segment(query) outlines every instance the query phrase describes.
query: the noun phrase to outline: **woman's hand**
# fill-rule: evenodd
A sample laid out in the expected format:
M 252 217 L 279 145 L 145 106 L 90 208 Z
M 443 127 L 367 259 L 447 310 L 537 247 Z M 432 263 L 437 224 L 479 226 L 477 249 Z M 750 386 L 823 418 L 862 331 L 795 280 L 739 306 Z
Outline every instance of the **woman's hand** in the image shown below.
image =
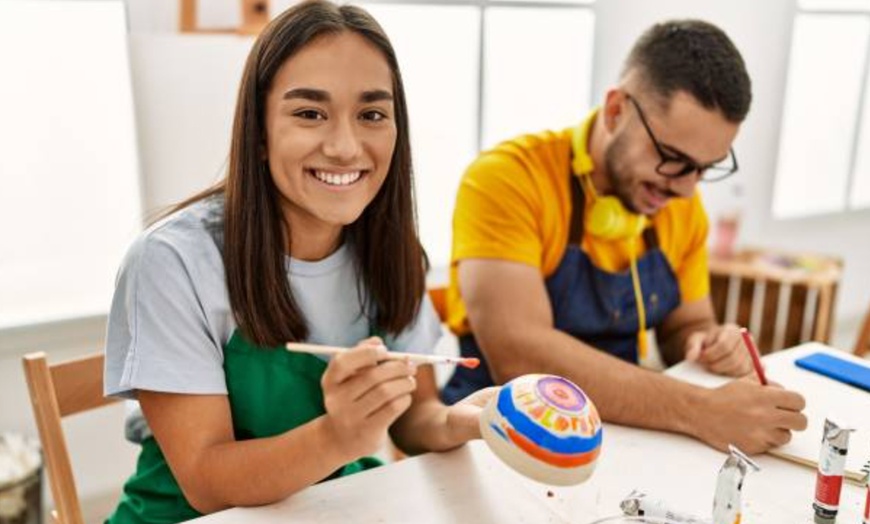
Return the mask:
M 397 421 L 390 430 L 393 440 L 400 449 L 411 455 L 431 451 L 448 451 L 464 444 L 469 440 L 480 438 L 479 420 L 483 409 L 490 400 L 498 391 L 498 387 L 485 388 L 470 395 L 456 404 L 449 406 L 444 405 L 439 398 L 433 369 L 431 365 L 422 365 L 417 376 L 419 386 L 413 394 L 413 405 Z
M 382 444 L 388 428 L 411 404 L 411 394 L 416 388 L 415 374 L 417 366 L 407 361 L 383 361 L 388 351 L 379 337 L 373 337 L 362 341 L 354 348 L 332 358 L 321 380 L 326 411 L 325 422 L 331 438 L 348 462 L 377 451 Z
M 463 442 L 473 439 L 481 438 L 479 420 L 483 410 L 489 401 L 498 394 L 500 387 L 494 386 L 479 390 L 469 395 L 455 404 L 447 408 L 447 425 L 450 431 L 458 441 Z

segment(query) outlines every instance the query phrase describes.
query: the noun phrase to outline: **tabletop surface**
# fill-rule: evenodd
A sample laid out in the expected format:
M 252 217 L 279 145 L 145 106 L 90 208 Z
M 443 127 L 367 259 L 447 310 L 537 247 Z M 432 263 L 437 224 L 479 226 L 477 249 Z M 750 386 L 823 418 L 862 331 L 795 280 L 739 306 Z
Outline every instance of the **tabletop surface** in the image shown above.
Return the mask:
M 602 452 L 595 472 L 587 483 L 571 487 L 552 487 L 524 478 L 500 462 L 483 441 L 475 441 L 451 452 L 425 454 L 362 473 L 313 486 L 275 504 L 256 508 L 234 508 L 194 520 L 199 524 L 248 523 L 253 524 L 317 522 L 330 523 L 365 522 L 379 523 L 402 522 L 425 523 L 555 523 L 588 524 L 600 518 L 620 514 L 619 502 L 634 489 L 640 490 L 678 510 L 709 518 L 717 475 L 726 455 L 690 438 L 678 435 L 605 424 Z M 743 489 L 743 524 L 808 524 L 813 522 L 812 505 L 815 485 L 815 470 L 768 455 L 754 457 L 763 470 L 747 474 Z M 864 500 L 864 489 L 846 483 L 843 488 L 838 522 L 860 524 Z

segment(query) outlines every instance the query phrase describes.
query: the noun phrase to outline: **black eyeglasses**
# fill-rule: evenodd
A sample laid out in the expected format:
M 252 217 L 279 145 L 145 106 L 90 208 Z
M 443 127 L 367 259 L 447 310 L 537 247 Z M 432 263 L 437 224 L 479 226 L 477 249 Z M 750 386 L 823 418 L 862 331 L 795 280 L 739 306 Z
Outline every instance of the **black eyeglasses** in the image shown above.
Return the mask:
M 636 100 L 630 95 L 626 93 L 626 98 L 633 104 L 647 133 L 659 155 L 661 160 L 655 170 L 659 174 L 668 178 L 678 178 L 696 173 L 700 180 L 707 182 L 719 181 L 732 175 L 738 170 L 738 164 L 733 148 L 729 149 L 730 154 L 728 158 L 720 162 L 701 166 L 691 159 L 681 155 L 676 155 L 665 150 L 653 133 L 646 118 L 645 114 Z

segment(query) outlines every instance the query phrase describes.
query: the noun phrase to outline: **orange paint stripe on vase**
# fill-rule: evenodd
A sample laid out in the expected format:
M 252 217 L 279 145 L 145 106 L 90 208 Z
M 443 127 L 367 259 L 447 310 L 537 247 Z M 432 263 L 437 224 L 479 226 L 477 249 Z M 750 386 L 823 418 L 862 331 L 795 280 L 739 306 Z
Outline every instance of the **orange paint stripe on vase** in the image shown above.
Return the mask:
M 512 428 L 505 428 L 508 435 L 512 442 L 518 447 L 533 457 L 550 465 L 562 468 L 572 468 L 588 464 L 594 461 L 597 457 L 600 451 L 600 447 L 585 453 L 570 455 L 565 455 L 552 452 L 538 446 Z

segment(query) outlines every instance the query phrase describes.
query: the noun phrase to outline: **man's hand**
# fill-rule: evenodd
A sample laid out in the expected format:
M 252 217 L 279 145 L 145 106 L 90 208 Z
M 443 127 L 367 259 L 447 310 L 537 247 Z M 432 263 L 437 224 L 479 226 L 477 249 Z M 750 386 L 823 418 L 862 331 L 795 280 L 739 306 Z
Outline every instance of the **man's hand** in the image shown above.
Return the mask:
M 750 454 L 762 453 L 772 448 L 784 445 L 791 440 L 792 432 L 806 429 L 807 419 L 801 412 L 805 406 L 805 400 L 800 394 L 783 389 L 777 385 L 760 386 L 751 376 L 705 392 L 703 399 L 705 405 L 692 433 L 699 439 L 725 452 L 729 443 Z
M 711 372 L 721 375 L 740 377 L 748 375 L 753 371 L 751 358 L 748 350 L 744 345 L 740 332 L 739 326 L 731 324 L 713 326 L 705 331 L 698 331 L 691 334 L 686 339 L 685 350 L 686 360 L 698 362 Z

